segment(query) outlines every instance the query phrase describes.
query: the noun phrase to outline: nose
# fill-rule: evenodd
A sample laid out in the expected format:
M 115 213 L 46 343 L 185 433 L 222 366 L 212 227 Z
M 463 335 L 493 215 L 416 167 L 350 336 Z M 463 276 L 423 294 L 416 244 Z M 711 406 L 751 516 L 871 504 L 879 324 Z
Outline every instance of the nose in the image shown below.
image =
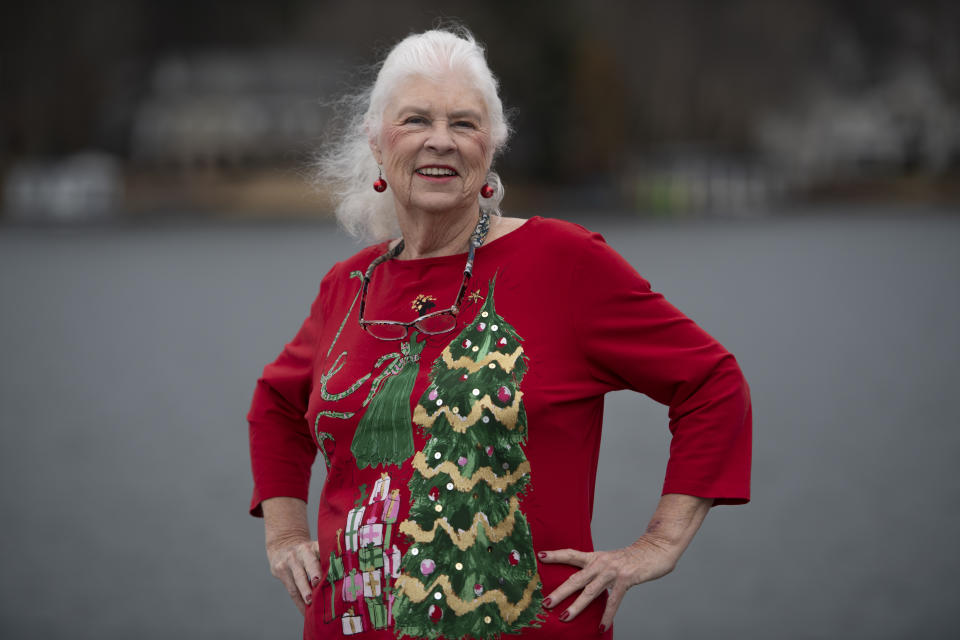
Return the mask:
M 450 152 L 455 149 L 455 144 L 446 121 L 438 120 L 433 123 L 428 136 L 425 142 L 425 147 L 432 152 L 439 154 L 445 154 Z

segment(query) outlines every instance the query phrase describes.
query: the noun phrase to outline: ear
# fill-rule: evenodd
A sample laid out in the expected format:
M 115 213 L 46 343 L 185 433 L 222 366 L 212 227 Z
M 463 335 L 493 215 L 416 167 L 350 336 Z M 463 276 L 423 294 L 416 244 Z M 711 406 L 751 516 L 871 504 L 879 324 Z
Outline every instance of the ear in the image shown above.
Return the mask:
M 375 136 L 371 135 L 368 131 L 368 142 L 369 146 L 374 158 L 378 165 L 382 165 L 382 152 L 378 141 Z

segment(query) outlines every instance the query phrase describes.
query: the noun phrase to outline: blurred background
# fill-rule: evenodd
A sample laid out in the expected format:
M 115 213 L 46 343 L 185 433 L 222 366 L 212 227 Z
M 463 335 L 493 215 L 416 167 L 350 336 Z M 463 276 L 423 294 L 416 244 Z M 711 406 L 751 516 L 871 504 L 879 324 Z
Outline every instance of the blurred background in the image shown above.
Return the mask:
M 960 376 L 960 256 L 960 3 L 944 0 L 759 0 L 643 2 L 338 2 L 294 0 L 60 2 L 37 0 L 0 7 L 0 476 L 4 525 L 0 530 L 0 636 L 7 638 L 271 638 L 299 636 L 296 610 L 266 569 L 261 523 L 245 515 L 250 489 L 244 418 L 255 379 L 297 329 L 326 270 L 358 248 L 334 226 L 324 186 L 311 184 L 311 157 L 337 124 L 336 99 L 371 79 L 372 66 L 401 37 L 454 17 L 485 43 L 516 133 L 497 165 L 507 187 L 506 213 L 566 218 L 600 231 L 656 288 L 736 354 L 752 387 L 756 425 L 753 504 L 714 510 L 675 574 L 631 591 L 617 619 L 617 638 L 955 638 L 958 570 L 960 421 L 953 401 Z M 594 523 L 597 547 L 622 547 L 641 533 L 658 497 L 669 443 L 665 408 L 636 395 L 616 393 L 609 398 Z M 314 496 L 323 484 L 323 465 L 316 465 Z

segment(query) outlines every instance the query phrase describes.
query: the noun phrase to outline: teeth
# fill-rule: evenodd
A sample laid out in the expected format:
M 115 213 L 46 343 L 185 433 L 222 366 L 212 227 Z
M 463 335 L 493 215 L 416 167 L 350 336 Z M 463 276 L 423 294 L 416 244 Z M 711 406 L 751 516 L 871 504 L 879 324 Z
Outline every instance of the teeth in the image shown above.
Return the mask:
M 423 175 L 436 176 L 452 176 L 457 175 L 455 171 L 449 169 L 434 167 L 426 167 L 417 170 L 417 172 Z

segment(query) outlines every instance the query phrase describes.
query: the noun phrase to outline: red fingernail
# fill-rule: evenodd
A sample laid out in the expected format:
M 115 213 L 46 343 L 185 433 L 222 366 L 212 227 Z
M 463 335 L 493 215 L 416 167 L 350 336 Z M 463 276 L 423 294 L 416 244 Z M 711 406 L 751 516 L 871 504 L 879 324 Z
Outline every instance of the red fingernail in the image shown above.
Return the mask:
M 537 555 L 540 559 L 545 559 L 547 554 L 545 553 L 547 552 L 538 552 Z
M 313 586 L 317 586 L 320 582 L 320 578 L 318 576 L 313 578 L 312 577 L 311 583 Z
M 564 612 L 560 614 L 559 618 L 561 621 L 565 621 L 569 616 L 569 610 L 565 610 Z
M 309 595 L 307 595 L 305 599 L 305 602 L 308 606 L 312 604 L 312 597 Z
M 546 607 L 548 607 L 552 606 L 552 602 L 550 598 L 545 598 L 543 601 L 543 605 Z
M 605 624 L 601 624 L 599 627 L 599 631 L 600 633 L 604 633 L 605 632 L 607 628 Z

